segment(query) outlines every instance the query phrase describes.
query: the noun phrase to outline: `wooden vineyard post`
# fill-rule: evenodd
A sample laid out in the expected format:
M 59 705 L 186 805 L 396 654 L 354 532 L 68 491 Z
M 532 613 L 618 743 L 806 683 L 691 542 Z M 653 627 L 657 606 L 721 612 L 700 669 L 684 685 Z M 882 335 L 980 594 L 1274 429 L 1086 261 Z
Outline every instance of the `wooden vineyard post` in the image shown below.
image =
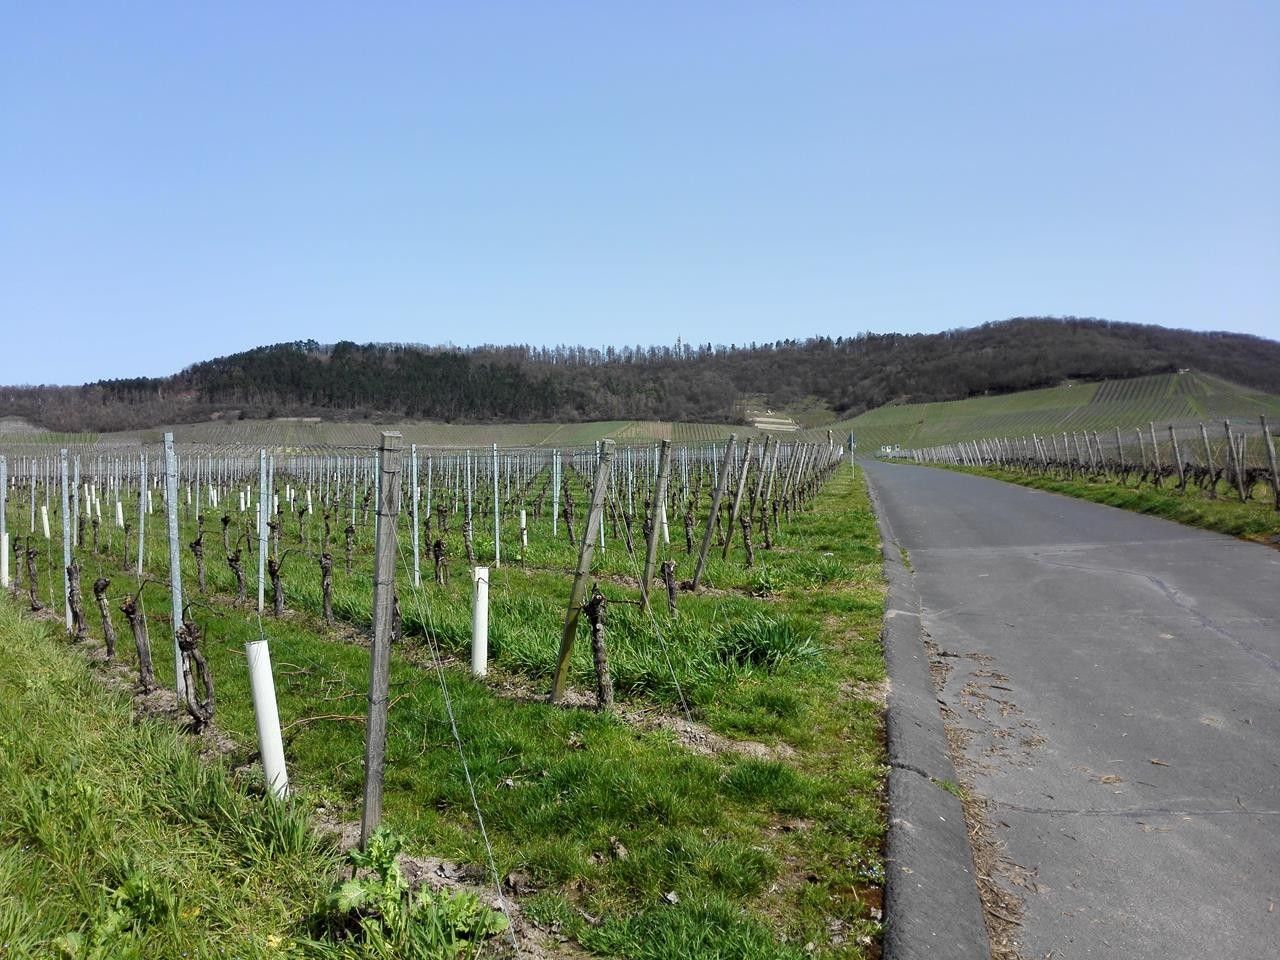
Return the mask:
M 692 590 L 697 591 L 705 568 L 707 555 L 714 535 L 717 516 L 726 487 L 736 447 L 736 434 L 731 434 L 726 445 L 726 451 L 714 492 L 705 532 L 692 582 Z
M 1174 426 L 1170 423 L 1169 431 L 1175 464 L 1179 480 L 1179 490 L 1185 490 L 1185 477 L 1184 468 Z
M 780 501 L 786 501 L 791 492 L 795 477 L 804 454 L 805 445 L 801 442 L 792 446 L 787 469 L 784 474 L 779 497 Z
M 748 517 L 753 519 L 755 506 L 759 503 L 763 489 L 765 476 L 768 464 L 771 444 L 774 438 L 770 435 L 766 435 L 765 441 L 761 450 L 760 459 L 757 471 L 757 483 L 750 499 L 747 513 Z M 850 436 L 851 445 L 853 441 L 853 435 L 851 431 Z M 852 465 L 852 456 L 850 456 L 850 464 Z
M 373 602 L 374 633 L 371 653 L 365 752 L 365 777 L 360 844 L 367 851 L 368 840 L 381 820 L 389 686 L 389 663 L 395 588 L 396 523 L 399 511 L 400 449 L 401 433 L 383 431 L 379 455 L 379 480 L 375 538 L 376 545 Z
M 748 437 L 746 443 L 736 494 L 732 505 L 725 536 L 725 541 L 722 552 L 722 559 L 727 559 L 732 542 L 736 523 L 739 515 L 748 477 L 753 438 Z
M 1208 491 L 1209 499 L 1217 499 L 1216 484 L 1216 475 L 1211 447 L 1206 428 L 1202 422 L 1199 425 L 1202 439 L 1205 450 L 1206 466 L 1209 483 Z
M 597 468 L 586 529 L 582 538 L 578 562 L 568 604 L 557 665 L 549 698 L 550 703 L 556 703 L 563 694 L 569 669 L 570 659 L 594 553 L 597 530 L 602 523 L 604 501 L 607 493 L 614 450 L 613 440 L 605 440 Z
M 1277 470 L 1277 459 L 1272 438 L 1265 415 L 1260 416 L 1263 442 L 1269 465 L 1275 510 L 1280 511 L 1280 474 Z M 2 483 L 3 473 L 3 459 L 0 457 L 0 483 Z M 3 494 L 0 492 L 0 505 L 3 505 Z
M 650 512 L 650 526 L 646 548 L 646 557 L 641 582 L 641 610 L 649 610 L 649 595 L 656 562 L 660 521 L 665 503 L 669 472 L 671 441 L 663 439 L 661 445 L 656 488 L 652 498 Z
M 816 445 L 804 442 L 801 446 L 800 458 L 795 473 L 791 480 L 787 496 L 792 508 L 797 505 L 799 492 L 812 466 L 816 450 Z
M 1236 454 L 1237 462 L 1241 472 L 1241 481 L 1244 485 L 1246 500 L 1251 489 L 1251 484 L 1248 477 L 1248 455 L 1247 450 L 1248 434 L 1244 429 L 1235 434 L 1237 445 Z
M 174 449 L 174 438 L 172 433 L 164 433 L 165 489 L 170 573 L 173 643 L 175 662 L 175 688 L 182 704 L 197 696 L 196 690 L 188 690 L 183 670 L 183 659 L 179 644 L 179 635 L 183 628 L 183 614 L 178 517 L 177 461 Z
M 1149 421 L 1149 426 L 1152 449 L 1154 476 L 1154 485 L 1158 487 L 1162 486 L 1161 469 L 1162 469 L 1159 454 L 1157 439 L 1153 421 Z
M 1241 459 L 1237 451 L 1229 420 L 1224 419 L 1224 428 L 1226 433 L 1228 452 L 1235 476 L 1238 493 L 1242 504 L 1246 499 L 1246 494 Z
M 766 549 L 772 548 L 769 536 L 769 512 L 772 499 L 774 482 L 780 454 L 781 442 L 775 441 L 773 451 L 773 455 L 769 464 L 767 481 L 764 488 L 763 497 L 761 501 L 761 530 L 765 540 Z

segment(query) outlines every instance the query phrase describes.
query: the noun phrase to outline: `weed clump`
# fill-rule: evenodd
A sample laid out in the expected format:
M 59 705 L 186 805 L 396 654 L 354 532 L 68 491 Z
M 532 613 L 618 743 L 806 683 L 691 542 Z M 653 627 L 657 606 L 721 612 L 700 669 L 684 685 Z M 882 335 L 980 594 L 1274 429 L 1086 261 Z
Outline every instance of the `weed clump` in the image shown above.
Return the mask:
M 761 614 L 755 614 L 736 624 L 718 637 L 716 646 L 719 657 L 723 662 L 741 667 L 757 667 L 774 673 L 784 662 L 803 663 L 817 658 L 818 650 L 811 636 L 800 636 L 789 623 Z
M 396 860 L 404 844 L 400 837 L 383 826 L 371 835 L 366 852 L 356 848 L 347 855 L 359 874 L 341 883 L 325 898 L 313 921 L 313 933 L 321 938 L 305 943 L 313 956 L 330 960 L 353 960 L 372 956 L 402 958 L 406 960 L 451 960 L 465 947 L 507 929 L 506 917 L 486 907 L 473 893 L 433 893 L 424 887 L 413 893 Z

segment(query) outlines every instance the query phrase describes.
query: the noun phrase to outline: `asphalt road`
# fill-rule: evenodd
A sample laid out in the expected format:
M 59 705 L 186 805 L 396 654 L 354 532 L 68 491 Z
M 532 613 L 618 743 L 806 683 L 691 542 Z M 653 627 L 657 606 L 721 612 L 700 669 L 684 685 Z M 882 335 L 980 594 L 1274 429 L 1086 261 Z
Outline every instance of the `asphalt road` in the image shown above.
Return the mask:
M 956 768 L 983 799 L 1000 863 L 998 882 L 1024 900 L 1019 946 L 1025 958 L 1220 958 L 1268 960 L 1280 957 L 1280 551 L 1152 518 L 979 477 L 933 468 L 871 463 L 866 467 L 895 539 L 906 549 L 920 597 L 924 629 L 938 647 L 933 660 L 947 719 L 963 745 Z

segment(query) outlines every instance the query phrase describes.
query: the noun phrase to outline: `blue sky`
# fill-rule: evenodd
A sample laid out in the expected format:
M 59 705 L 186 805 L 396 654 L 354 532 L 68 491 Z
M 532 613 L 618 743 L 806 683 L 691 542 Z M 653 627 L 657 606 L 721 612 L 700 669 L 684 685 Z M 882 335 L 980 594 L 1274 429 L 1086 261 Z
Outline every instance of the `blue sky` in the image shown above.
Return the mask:
M 8 4 L 0 54 L 0 384 L 170 373 L 198 360 L 277 340 L 582 343 L 744 342 L 863 331 L 931 331 L 1038 313 L 1280 335 L 1280 3 L 372 3 L 62 4 Z

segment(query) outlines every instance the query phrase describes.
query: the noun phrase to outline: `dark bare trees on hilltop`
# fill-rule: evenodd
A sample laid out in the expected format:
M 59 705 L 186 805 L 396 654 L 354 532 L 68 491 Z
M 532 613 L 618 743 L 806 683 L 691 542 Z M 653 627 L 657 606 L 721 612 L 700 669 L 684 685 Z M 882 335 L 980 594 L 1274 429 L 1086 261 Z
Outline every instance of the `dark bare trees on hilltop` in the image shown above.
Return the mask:
M 946 400 L 1046 386 L 1068 379 L 1120 378 L 1192 368 L 1270 393 L 1280 393 L 1280 343 L 1242 334 L 1202 333 L 1078 318 L 1019 318 L 974 328 L 934 334 L 863 334 L 761 343 L 607 347 L 555 346 L 426 347 L 418 345 L 296 342 L 263 347 L 199 363 L 169 377 L 101 381 L 79 387 L 0 387 L 0 416 L 19 415 L 53 430 L 115 430 L 205 419 L 215 414 L 250 417 L 318 415 L 333 419 L 416 418 L 456 421 L 572 421 L 609 419 L 732 420 L 743 395 L 764 393 L 775 407 L 811 396 L 848 416 L 896 400 Z

